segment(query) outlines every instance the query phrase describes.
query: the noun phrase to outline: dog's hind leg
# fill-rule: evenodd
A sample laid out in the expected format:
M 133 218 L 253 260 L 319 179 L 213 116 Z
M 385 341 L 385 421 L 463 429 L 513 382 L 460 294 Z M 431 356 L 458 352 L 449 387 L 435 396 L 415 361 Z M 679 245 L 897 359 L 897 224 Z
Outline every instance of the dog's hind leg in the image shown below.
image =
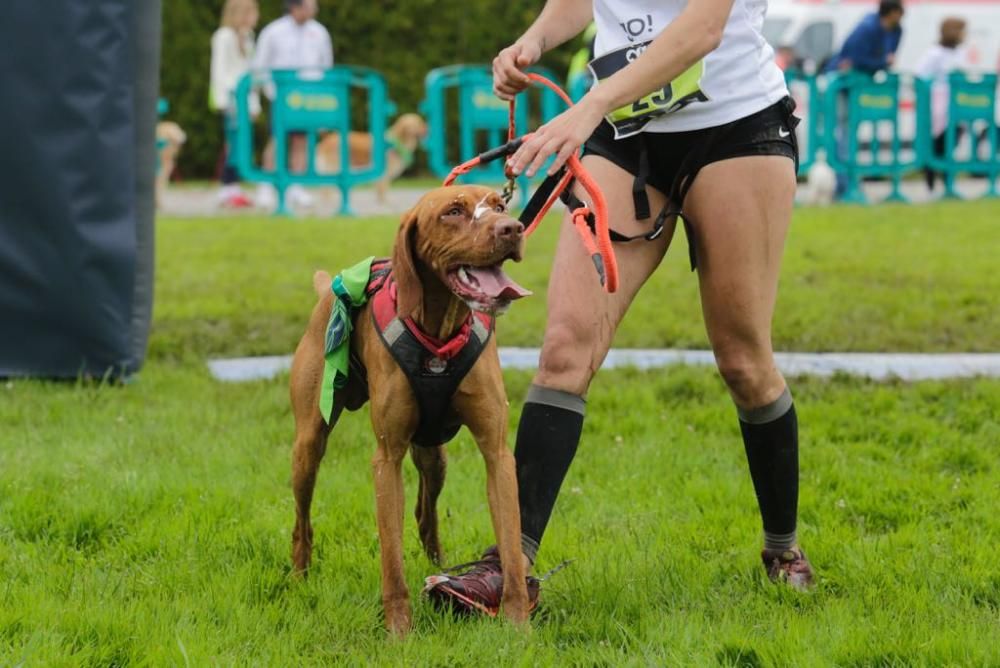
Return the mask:
M 439 538 L 438 526 L 437 501 L 445 480 L 447 461 L 445 446 L 436 447 L 411 446 L 411 455 L 419 474 L 419 488 L 415 513 L 421 541 L 428 558 L 435 564 L 440 563 L 442 556 Z
M 307 424 L 297 425 L 292 461 L 292 484 L 296 505 L 296 521 L 292 539 L 292 561 L 296 572 L 305 574 L 310 566 L 313 541 L 313 531 L 310 520 L 310 509 L 318 470 L 326 448 L 329 433 L 343 409 L 343 404 L 339 402 L 334 405 L 329 428 L 317 414 L 318 420 L 308 420 Z

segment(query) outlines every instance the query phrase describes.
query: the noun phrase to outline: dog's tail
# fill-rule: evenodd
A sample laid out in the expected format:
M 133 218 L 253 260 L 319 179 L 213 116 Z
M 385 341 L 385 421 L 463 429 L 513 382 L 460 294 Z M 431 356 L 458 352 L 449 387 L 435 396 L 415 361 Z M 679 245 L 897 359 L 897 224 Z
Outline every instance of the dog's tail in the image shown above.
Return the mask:
M 313 279 L 313 286 L 318 297 L 322 299 L 331 289 L 331 277 L 329 273 L 323 270 L 319 270 L 315 272 Z

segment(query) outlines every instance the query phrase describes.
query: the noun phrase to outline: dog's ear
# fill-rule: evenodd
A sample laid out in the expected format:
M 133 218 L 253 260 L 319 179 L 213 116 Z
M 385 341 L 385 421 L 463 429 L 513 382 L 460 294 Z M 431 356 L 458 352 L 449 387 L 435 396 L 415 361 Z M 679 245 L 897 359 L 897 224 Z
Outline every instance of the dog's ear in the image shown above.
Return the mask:
M 402 318 L 411 317 L 422 307 L 423 291 L 419 276 L 417 272 L 415 249 L 418 214 L 416 206 L 403 216 L 398 232 L 393 252 L 392 267 L 393 274 L 397 287 L 397 314 Z

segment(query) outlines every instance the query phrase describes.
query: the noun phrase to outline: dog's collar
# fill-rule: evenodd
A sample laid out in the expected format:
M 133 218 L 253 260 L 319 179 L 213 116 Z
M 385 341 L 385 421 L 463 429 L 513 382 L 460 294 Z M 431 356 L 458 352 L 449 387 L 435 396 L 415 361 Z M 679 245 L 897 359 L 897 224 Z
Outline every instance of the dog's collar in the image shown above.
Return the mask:
M 442 341 L 424 332 L 412 317 L 400 318 L 397 309 L 397 287 L 391 272 L 373 293 L 373 309 L 376 323 L 380 331 L 384 333 L 388 331 L 393 320 L 399 320 L 426 351 L 441 360 L 447 361 L 459 354 L 468 345 L 473 329 L 480 329 L 484 332 L 492 331 L 494 324 L 494 318 L 487 314 L 475 311 L 470 312 L 456 334 L 446 341 Z

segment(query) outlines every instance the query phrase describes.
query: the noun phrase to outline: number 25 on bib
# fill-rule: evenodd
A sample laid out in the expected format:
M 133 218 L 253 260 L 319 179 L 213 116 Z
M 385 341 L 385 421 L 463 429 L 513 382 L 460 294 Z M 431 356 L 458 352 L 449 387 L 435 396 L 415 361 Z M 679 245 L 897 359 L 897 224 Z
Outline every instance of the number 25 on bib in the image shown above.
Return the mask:
M 611 111 L 605 118 L 614 128 L 616 140 L 639 132 L 653 119 L 675 112 L 691 103 L 709 100 L 700 87 L 705 70 L 704 59 L 693 65 L 663 88 L 654 91 L 631 103 Z M 648 47 L 649 41 L 638 45 L 631 45 L 605 54 L 591 61 L 589 65 L 593 77 L 598 84 L 637 58 Z

